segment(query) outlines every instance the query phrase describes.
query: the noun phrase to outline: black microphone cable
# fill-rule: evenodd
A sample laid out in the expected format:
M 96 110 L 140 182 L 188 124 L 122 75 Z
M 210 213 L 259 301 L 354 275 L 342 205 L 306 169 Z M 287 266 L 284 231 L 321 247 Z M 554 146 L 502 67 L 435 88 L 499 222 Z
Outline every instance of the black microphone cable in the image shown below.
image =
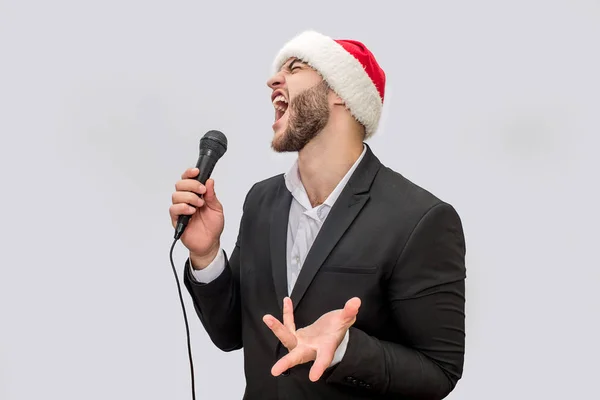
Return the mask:
M 170 251 L 170 259 L 172 268 L 177 286 L 180 301 L 183 313 L 185 324 L 187 339 L 187 343 L 189 362 L 190 366 L 191 380 L 192 400 L 196 400 L 195 392 L 195 388 L 194 369 L 191 348 L 191 344 L 190 337 L 188 320 L 184 303 L 182 295 L 181 288 L 177 272 L 174 264 L 173 257 L 173 251 L 176 244 L 179 239 L 177 237 L 173 242 Z

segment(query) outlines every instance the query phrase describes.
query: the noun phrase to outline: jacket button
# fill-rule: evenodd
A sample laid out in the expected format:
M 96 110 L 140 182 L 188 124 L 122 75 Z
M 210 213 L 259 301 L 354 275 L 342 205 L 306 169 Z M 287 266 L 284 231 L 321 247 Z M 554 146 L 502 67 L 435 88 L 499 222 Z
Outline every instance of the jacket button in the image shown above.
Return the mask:
M 290 374 L 289 370 L 284 371 L 281 375 L 281 376 L 286 377 L 290 375 Z

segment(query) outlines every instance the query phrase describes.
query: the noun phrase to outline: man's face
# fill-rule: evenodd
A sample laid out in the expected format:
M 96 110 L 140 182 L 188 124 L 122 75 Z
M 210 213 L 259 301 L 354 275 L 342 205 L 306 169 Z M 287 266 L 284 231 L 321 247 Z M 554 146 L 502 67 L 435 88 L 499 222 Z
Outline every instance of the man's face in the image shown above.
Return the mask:
M 287 61 L 279 72 L 270 79 L 268 84 L 273 90 L 272 99 L 275 110 L 275 122 L 273 126 L 274 135 L 271 145 L 276 152 L 290 152 L 299 151 L 325 127 L 329 118 L 329 87 L 319 74 L 311 67 L 297 59 L 293 58 Z

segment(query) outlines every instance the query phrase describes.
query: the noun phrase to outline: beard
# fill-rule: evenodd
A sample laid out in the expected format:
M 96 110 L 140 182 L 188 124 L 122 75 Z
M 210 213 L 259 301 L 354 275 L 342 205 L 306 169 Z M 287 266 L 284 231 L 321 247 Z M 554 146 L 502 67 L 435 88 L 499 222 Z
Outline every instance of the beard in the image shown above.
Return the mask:
M 280 137 L 274 138 L 271 144 L 272 149 L 278 152 L 296 152 L 302 149 L 315 137 L 323 130 L 328 121 L 330 112 L 328 102 L 328 96 L 329 86 L 324 80 L 313 87 L 304 91 L 291 100 L 288 109 L 288 124 L 285 131 Z

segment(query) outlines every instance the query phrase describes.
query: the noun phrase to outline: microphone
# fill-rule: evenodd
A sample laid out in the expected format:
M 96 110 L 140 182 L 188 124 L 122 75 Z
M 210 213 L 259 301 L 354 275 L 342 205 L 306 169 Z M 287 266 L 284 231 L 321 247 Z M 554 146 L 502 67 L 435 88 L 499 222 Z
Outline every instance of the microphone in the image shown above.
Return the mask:
M 227 149 L 227 138 L 222 132 L 215 130 L 209 131 L 201 138 L 199 148 L 199 157 L 196 166 L 199 170 L 199 174 L 195 179 L 204 185 L 211 174 L 218 160 L 223 156 Z M 191 217 L 190 215 L 180 215 L 176 226 L 174 238 L 177 240 L 181 237 Z

